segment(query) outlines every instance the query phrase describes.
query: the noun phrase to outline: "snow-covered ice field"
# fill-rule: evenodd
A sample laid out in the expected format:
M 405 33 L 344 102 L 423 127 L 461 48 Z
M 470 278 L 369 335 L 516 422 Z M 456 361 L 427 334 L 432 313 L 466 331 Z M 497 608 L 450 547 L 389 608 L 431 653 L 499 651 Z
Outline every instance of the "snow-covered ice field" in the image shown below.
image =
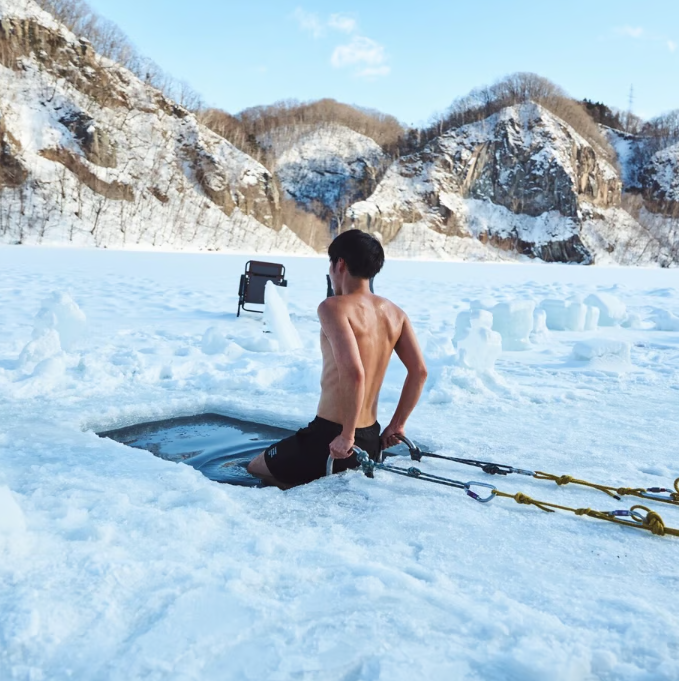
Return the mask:
M 96 436 L 93 432 L 166 417 L 210 411 L 295 428 L 315 414 L 321 365 L 316 307 L 325 295 L 326 259 L 278 257 L 287 267 L 289 312 L 304 347 L 284 352 L 254 314 L 235 319 L 238 281 L 247 257 L 236 256 L 0 247 L 0 680 L 211 679 L 387 681 L 481 679 L 550 680 L 674 680 L 679 678 L 679 539 L 563 513 L 550 514 L 500 498 L 482 506 L 456 490 L 378 472 L 373 481 L 354 471 L 286 492 L 217 485 L 194 470 Z M 679 474 L 679 270 L 389 261 L 375 287 L 410 313 L 428 360 L 430 378 L 407 434 L 436 451 L 623 486 L 669 486 Z M 603 292 L 625 304 L 628 325 L 535 334 L 527 351 L 503 351 L 492 372 L 461 367 L 452 346 L 456 317 L 476 299 L 503 302 L 581 299 Z M 637 499 L 616 501 L 599 492 L 514 476 L 500 478 L 448 462 L 424 461 L 420 468 L 459 479 L 494 483 L 499 489 L 569 506 L 609 510 L 630 507 Z M 404 374 L 395 360 L 382 391 L 380 422 L 389 422 Z M 679 527 L 679 507 L 647 502 L 672 527 Z

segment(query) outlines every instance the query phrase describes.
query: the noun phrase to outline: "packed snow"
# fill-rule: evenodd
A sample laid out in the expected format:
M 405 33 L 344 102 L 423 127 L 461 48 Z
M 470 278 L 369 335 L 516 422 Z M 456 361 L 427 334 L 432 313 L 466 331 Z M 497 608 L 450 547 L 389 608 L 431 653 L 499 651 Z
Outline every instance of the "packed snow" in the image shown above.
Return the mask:
M 288 300 L 272 303 L 298 335 L 301 348 L 283 350 L 278 332 L 256 314 L 236 316 L 238 284 L 247 256 L 0 247 L 0 680 L 112 679 L 315 679 L 364 681 L 414 679 L 674 681 L 679 647 L 678 540 L 566 513 L 548 513 L 501 498 L 480 505 L 458 490 L 376 471 L 374 480 L 352 471 L 285 492 L 219 485 L 192 469 L 96 436 L 97 431 L 174 416 L 213 412 L 289 428 L 302 426 L 316 414 L 321 363 L 316 309 L 326 292 L 327 259 L 285 257 Z M 619 486 L 670 486 L 678 474 L 676 444 L 679 439 L 679 327 L 679 273 L 675 270 L 388 261 L 374 287 L 408 311 L 425 353 L 430 377 L 406 432 L 423 447 L 442 454 L 486 460 Z M 425 459 L 420 469 L 464 481 L 475 480 L 575 508 L 629 509 L 637 499 L 615 500 L 597 491 L 517 476 L 492 477 L 475 468 Z M 583 327 L 580 321 L 589 296 L 639 323 Z M 384 426 L 395 408 L 405 373 L 394 358 L 382 392 L 378 418 Z M 550 330 L 548 299 L 578 312 L 578 325 Z M 679 508 L 645 501 L 671 527 L 679 527 Z M 521 351 L 502 349 L 506 328 L 523 341 Z M 457 319 L 469 315 L 454 346 Z

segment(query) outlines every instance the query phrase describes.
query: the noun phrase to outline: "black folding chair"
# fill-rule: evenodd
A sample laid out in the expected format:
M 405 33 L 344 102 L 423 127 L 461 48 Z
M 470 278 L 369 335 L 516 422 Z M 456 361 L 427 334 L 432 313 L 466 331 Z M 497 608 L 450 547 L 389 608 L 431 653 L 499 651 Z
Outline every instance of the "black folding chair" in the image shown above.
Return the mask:
M 250 312 L 262 313 L 262 310 L 249 309 L 245 307 L 245 303 L 263 305 L 265 301 L 265 289 L 267 281 L 272 281 L 276 286 L 287 287 L 287 282 L 285 278 L 285 268 L 282 264 L 258 261 L 247 261 L 245 269 L 245 273 L 241 275 L 239 290 L 239 297 L 237 317 L 240 316 L 241 309 Z

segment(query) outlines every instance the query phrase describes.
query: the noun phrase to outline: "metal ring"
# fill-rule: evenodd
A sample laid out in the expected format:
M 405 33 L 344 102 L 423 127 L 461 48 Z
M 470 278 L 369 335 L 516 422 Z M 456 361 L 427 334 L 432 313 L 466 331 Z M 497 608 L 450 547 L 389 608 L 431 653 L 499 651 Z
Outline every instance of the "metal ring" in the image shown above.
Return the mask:
M 404 435 L 399 434 L 395 436 L 404 443 L 408 448 L 412 450 L 416 450 L 418 449 L 411 440 Z
M 369 459 L 369 455 L 363 450 L 357 446 L 353 446 L 352 451 L 357 455 L 357 459 L 359 459 L 359 463 L 362 463 L 361 458 Z M 335 459 L 331 456 L 329 456 L 326 465 L 326 477 L 332 475 L 334 472 L 334 465 Z

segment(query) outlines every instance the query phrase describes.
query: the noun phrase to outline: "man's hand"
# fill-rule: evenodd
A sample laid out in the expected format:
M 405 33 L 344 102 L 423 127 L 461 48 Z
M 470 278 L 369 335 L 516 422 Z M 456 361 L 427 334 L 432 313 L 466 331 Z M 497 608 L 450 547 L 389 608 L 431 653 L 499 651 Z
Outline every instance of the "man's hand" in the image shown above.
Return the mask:
M 381 446 L 383 451 L 398 444 L 402 441 L 396 436 L 405 436 L 405 430 L 403 426 L 395 426 L 391 424 L 382 432 L 381 439 Z
M 330 452 L 330 456 L 334 459 L 344 459 L 349 457 L 353 454 L 352 449 L 354 445 L 354 438 L 349 438 L 341 434 L 329 444 Z

